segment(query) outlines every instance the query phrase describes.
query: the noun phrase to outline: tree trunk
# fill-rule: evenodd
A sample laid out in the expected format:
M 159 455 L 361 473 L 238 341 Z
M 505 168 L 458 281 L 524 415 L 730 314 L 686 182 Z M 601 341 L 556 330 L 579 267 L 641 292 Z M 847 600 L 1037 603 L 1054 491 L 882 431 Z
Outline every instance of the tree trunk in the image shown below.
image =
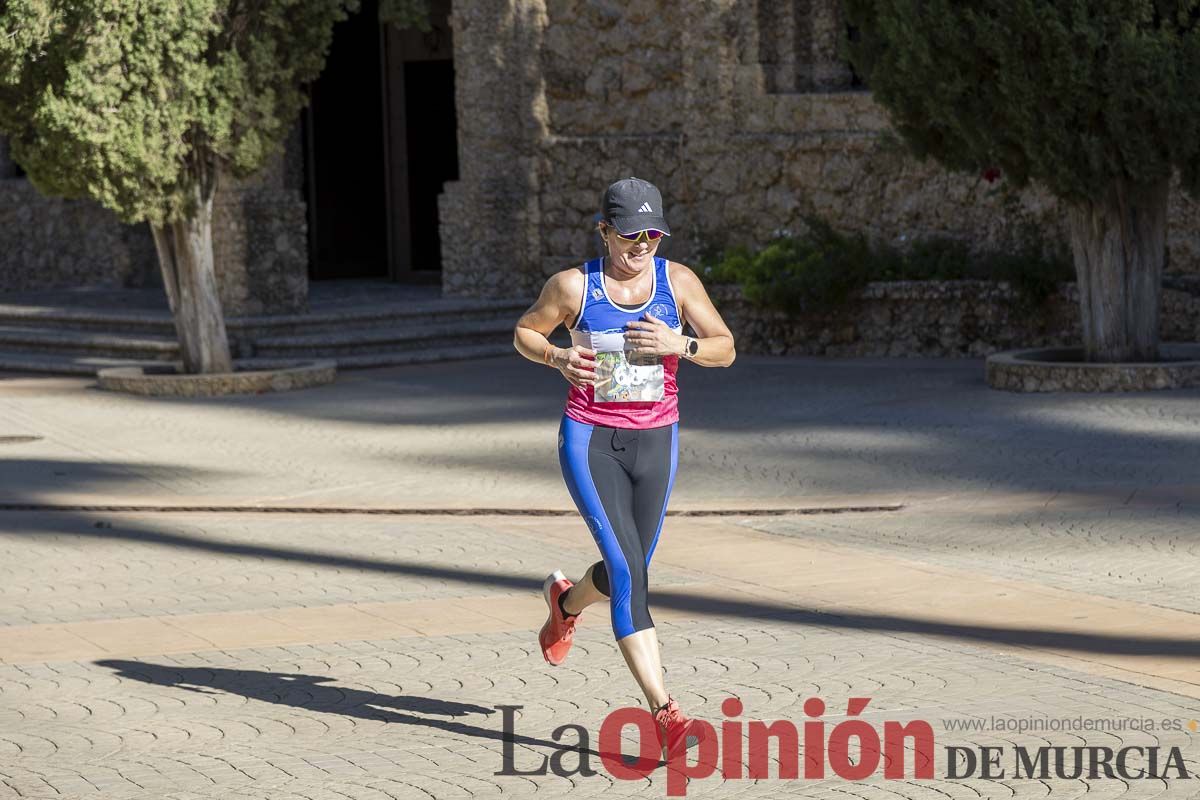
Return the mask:
M 1157 361 L 1161 284 L 1164 261 L 1169 180 L 1165 179 L 1147 184 L 1136 184 L 1120 181 L 1111 184 L 1101 198 L 1069 206 L 1068 219 L 1079 293 L 1085 360 L 1099 362 Z
M 212 244 L 212 203 L 215 187 L 213 179 L 199 181 L 195 190 L 196 208 L 193 216 L 162 226 L 152 226 L 170 308 L 173 315 L 185 372 L 190 374 L 232 372 L 233 368 L 215 275 Z

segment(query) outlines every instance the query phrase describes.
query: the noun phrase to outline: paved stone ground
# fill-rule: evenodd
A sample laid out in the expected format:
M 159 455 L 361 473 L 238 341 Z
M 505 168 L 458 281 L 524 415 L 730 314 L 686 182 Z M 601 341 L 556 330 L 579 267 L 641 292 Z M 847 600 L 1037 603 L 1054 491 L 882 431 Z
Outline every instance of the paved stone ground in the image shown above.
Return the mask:
M 719 723 L 723 698 L 740 697 L 744 720 L 805 720 L 804 699 L 825 699 L 827 732 L 844 719 L 847 697 L 872 698 L 862 717 L 879 731 L 886 720 L 928 719 L 935 731 L 937 775 L 933 780 L 696 780 L 687 796 L 861 798 L 1200 797 L 1199 780 L 1012 779 L 1015 746 L 1157 746 L 1178 747 L 1188 770 L 1200 774 L 1200 681 L 1200 624 L 1193 587 L 1200 572 L 1200 391 L 1112 396 L 1019 396 L 988 391 L 976 361 L 847 361 L 747 359 L 728 371 L 688 371 L 681 471 L 674 509 L 904 504 L 895 512 L 669 519 L 653 568 L 654 607 L 670 689 L 689 712 Z M 575 722 L 595 736 L 606 713 L 641 701 L 612 640 L 604 608 L 589 610 L 568 663 L 552 669 L 536 653 L 540 579 L 554 566 L 576 575 L 596 556 L 583 524 L 570 517 L 0 511 L 0 798 L 448 798 L 482 796 L 665 796 L 665 769 L 642 781 L 614 781 L 593 755 L 594 777 L 504 776 L 500 705 L 520 705 L 514 763 L 527 770 L 557 751 L 554 728 Z M 500 360 L 346 374 L 334 386 L 291 394 L 217 400 L 151 400 L 105 394 L 76 379 L 0 377 L 0 435 L 40 434 L 39 442 L 0 445 L 0 503 L 83 503 L 568 508 L 553 456 L 559 389 L 546 370 Z M 1171 720 L 1170 730 L 1058 731 L 951 730 L 952 724 L 1028 719 Z M 1004 746 L 1005 779 L 949 780 L 941 747 Z
M 427 507 L 571 508 L 553 453 L 566 385 L 555 372 L 515 357 L 470 362 L 342 373 L 332 386 L 292 393 L 210 399 L 147 399 L 103 392 L 81 378 L 11 380 L 0 384 L 0 422 L 7 433 L 45 436 L 39 443 L 5 446 L 0 482 L 13 502 L 123 501 L 169 503 L 216 502 Z M 682 365 L 681 468 L 673 508 L 804 505 L 829 497 L 848 502 L 927 498 L 970 499 L 1022 494 L 1061 499 L 1077 495 L 1153 504 L 1200 502 L 1200 390 L 1122 395 L 1017 395 L 987 389 L 978 360 L 850 360 L 744 358 L 728 371 Z
M 448 797 L 615 792 L 620 796 L 663 796 L 662 769 L 647 784 L 616 782 L 592 759 L 598 775 L 588 778 L 496 776 L 503 763 L 498 703 L 521 704 L 515 767 L 534 770 L 553 749 L 552 730 L 568 720 L 596 732 L 606 712 L 638 702 L 620 669 L 620 655 L 601 629 L 591 628 L 563 669 L 540 664 L 527 632 L 363 641 L 9 667 L 3 672 L 2 797 L 102 794 L 117 797 Z M 786 619 L 775 622 L 661 623 L 665 658 L 680 665 L 667 672 L 686 705 L 702 708 L 735 691 L 756 720 L 804 720 L 801 702 L 806 697 L 872 696 L 868 721 L 930 719 L 943 743 L 1035 746 L 1049 740 L 1068 746 L 1084 743 L 1082 735 L 947 734 L 939 719 L 998 713 L 1014 718 L 1053 711 L 1064 717 L 1200 717 L 1200 703 L 1181 704 L 1166 694 L 1052 668 L 1033 670 L 1021 659 L 997 658 L 972 648 L 790 624 Z M 804 797 L 1167 797 L 1161 781 L 917 781 L 898 783 L 876 779 L 855 784 L 831 779 L 802 781 Z M 714 776 L 691 786 L 689 796 L 776 796 L 799 791 L 798 782 L 728 780 Z M 1189 744 L 1189 732 L 1165 734 L 1120 733 L 1091 736 L 1086 742 L 1100 746 Z M 842 718 L 842 709 L 831 709 L 830 724 Z M 1187 766 L 1200 770 L 1193 749 Z
M 435 600 L 444 596 L 448 579 L 454 581 L 456 596 L 481 596 L 539 585 L 547 564 L 579 560 L 582 551 L 545 541 L 494 518 L 395 519 L 358 516 L 272 516 L 190 515 L 186 521 L 170 515 L 94 515 L 15 512 L 4 515 L 0 546 L 0 625 L 90 621 L 159 615 L 228 612 L 370 602 Z M 663 566 L 655 575 L 656 585 L 669 586 L 687 579 L 689 571 Z M 571 519 L 562 519 L 563 527 L 583 525 Z
M 754 529 L 811 540 L 850 544 L 872 552 L 895 554 L 919 561 L 975 570 L 990 575 L 1032 581 L 1059 588 L 1200 614 L 1196 583 L 1200 552 L 1197 517 L 1174 506 L 1144 507 L 1117 506 L 1063 510 L 1039 508 L 1010 510 L 970 508 L 928 509 L 919 514 L 875 514 L 761 519 L 745 523 Z

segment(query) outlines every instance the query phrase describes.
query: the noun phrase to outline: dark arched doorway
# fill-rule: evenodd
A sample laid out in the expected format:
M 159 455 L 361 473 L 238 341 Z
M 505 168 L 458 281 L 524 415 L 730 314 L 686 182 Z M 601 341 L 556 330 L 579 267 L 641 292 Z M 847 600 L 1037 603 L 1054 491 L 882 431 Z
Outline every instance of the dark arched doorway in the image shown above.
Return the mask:
M 440 283 L 441 254 L 437 200 L 446 181 L 458 178 L 457 141 L 452 50 L 448 21 L 449 1 L 431 3 L 433 30 L 426 33 L 379 25 L 377 0 L 363 0 L 361 11 L 336 26 L 325 70 L 311 88 L 311 103 L 304 116 L 305 188 L 309 225 L 310 279 L 384 278 L 402 282 Z

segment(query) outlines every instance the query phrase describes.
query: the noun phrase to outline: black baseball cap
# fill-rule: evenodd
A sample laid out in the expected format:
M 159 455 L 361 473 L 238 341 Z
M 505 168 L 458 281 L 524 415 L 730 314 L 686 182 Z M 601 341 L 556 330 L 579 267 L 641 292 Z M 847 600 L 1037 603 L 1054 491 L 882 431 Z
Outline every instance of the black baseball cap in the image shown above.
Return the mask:
M 620 234 L 627 235 L 649 229 L 656 229 L 670 236 L 670 231 L 663 214 L 663 205 L 660 192 L 655 186 L 647 181 L 634 177 L 630 177 L 613 183 L 607 189 L 602 200 L 602 212 L 605 221 L 615 227 Z

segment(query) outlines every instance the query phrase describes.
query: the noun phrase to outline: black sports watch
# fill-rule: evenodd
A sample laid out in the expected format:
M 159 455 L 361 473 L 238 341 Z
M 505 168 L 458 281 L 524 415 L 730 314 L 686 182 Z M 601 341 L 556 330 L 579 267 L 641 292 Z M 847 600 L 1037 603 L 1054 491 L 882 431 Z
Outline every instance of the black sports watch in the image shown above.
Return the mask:
M 695 339 L 690 337 L 686 337 L 685 354 L 686 357 L 691 358 L 697 354 L 698 350 L 698 341 Z

